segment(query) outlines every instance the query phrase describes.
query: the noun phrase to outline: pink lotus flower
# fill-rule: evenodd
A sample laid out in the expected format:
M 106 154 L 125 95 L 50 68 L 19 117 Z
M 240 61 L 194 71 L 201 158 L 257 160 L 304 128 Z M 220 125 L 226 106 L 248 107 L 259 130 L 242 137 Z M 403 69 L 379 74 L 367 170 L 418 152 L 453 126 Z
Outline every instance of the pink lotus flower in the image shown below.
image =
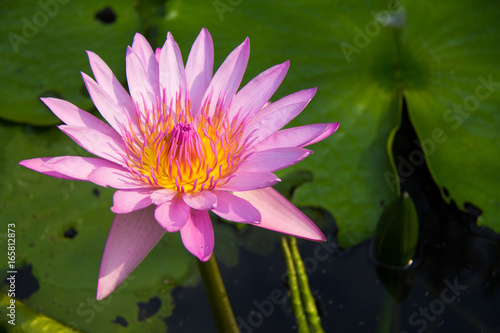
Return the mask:
M 300 113 L 315 94 L 316 89 L 301 90 L 272 103 L 267 103 L 283 80 L 289 66 L 288 61 L 264 71 L 237 92 L 249 59 L 249 42 L 248 38 L 229 55 L 213 77 L 213 43 L 208 30 L 202 29 L 191 50 L 185 67 L 177 44 L 169 32 L 163 48 L 154 51 L 142 35 L 136 34 L 131 47 L 126 51 L 126 72 L 130 94 L 123 88 L 108 66 L 93 52 L 87 52 L 96 81 L 82 72 L 83 78 L 93 102 L 109 125 L 66 101 L 53 98 L 42 98 L 43 102 L 66 124 L 58 127 L 81 146 L 99 158 L 68 156 L 38 158 L 21 161 L 21 165 L 53 177 L 89 181 L 99 185 L 116 188 L 111 210 L 116 213 L 104 251 L 99 276 L 97 299 L 105 298 L 126 278 L 153 248 L 166 232 L 179 231 L 185 248 L 202 261 L 210 259 L 214 245 L 214 235 L 209 210 L 227 220 L 245 223 L 312 240 L 325 241 L 325 236 L 305 215 L 271 187 L 280 180 L 272 172 L 299 162 L 312 152 L 303 147 L 322 140 L 337 130 L 338 123 L 318 124 L 279 130 Z

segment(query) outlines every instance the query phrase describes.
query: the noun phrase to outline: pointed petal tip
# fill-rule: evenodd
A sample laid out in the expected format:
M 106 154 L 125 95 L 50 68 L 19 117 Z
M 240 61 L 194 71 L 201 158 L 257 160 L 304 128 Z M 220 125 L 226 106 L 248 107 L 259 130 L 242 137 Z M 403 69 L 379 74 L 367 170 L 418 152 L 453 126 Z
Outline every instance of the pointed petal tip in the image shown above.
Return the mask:
M 197 257 L 200 261 L 205 262 L 207 262 L 210 258 L 212 254 L 211 252 L 210 254 L 203 256 L 198 257 L 197 255 Z
M 302 238 L 313 241 L 320 242 L 324 242 L 328 239 L 327 238 L 318 228 L 317 233 L 317 235 L 310 237 L 300 237 Z
M 137 39 L 146 39 L 141 33 L 137 32 L 134 34 L 133 41 L 135 41 Z
M 291 236 L 297 237 L 311 241 L 320 242 L 325 242 L 327 239 L 325 235 L 318 229 L 316 235 L 310 235 L 306 237 L 298 235 L 293 235 Z
M 99 280 L 96 295 L 96 300 L 101 300 L 105 298 L 111 294 L 113 290 L 112 290 L 109 288 L 105 288 L 100 284 L 101 280 Z
M 34 159 L 27 160 L 23 160 L 18 162 L 19 165 L 32 170 L 39 172 L 41 172 L 37 170 L 42 170 L 43 166 L 43 161 L 41 164 L 41 160 L 37 158 L 32 158 Z
M 249 37 L 246 37 L 244 41 L 237 47 L 232 51 L 239 49 L 240 51 L 240 52 L 244 50 L 246 54 L 247 52 L 249 53 L 250 44 L 250 40 Z
M 93 82 L 93 80 L 89 75 L 82 71 L 80 71 L 82 77 L 86 86 L 87 86 L 88 83 L 87 82 L 88 80 L 92 80 Z M 88 91 L 88 86 L 87 89 Z
M 249 52 L 250 45 L 250 41 L 249 37 L 246 37 L 242 44 L 241 44 L 245 50 L 246 51 L 248 50 Z
M 85 51 L 87 54 L 89 58 L 95 56 L 96 56 L 98 55 L 94 52 L 89 50 L 85 50 Z
M 298 92 L 298 96 L 302 95 L 302 98 L 306 103 L 304 107 L 312 100 L 317 92 L 317 87 L 312 87 L 314 88 L 305 89 Z
M 40 172 L 45 169 L 45 161 L 51 159 L 49 158 L 45 158 L 41 157 L 43 158 L 36 158 L 24 160 L 19 161 L 18 164 L 22 166 L 38 172 Z
M 313 95 L 315 95 L 317 91 L 317 87 L 312 87 L 314 88 L 306 89 L 306 90 L 310 92 L 312 94 L 311 98 L 315 96 Z
M 274 69 L 281 72 L 284 72 L 284 77 L 288 71 L 288 70 L 290 66 L 290 62 L 291 61 L 287 60 L 286 61 L 280 64 L 274 66 Z

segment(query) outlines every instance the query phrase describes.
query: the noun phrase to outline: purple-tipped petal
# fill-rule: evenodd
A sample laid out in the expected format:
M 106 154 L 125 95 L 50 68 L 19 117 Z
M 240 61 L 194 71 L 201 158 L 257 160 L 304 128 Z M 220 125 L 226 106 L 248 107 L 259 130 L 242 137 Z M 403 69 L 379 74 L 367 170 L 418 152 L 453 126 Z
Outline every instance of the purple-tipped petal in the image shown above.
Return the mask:
M 41 158 L 37 158 L 20 161 L 19 164 L 25 167 L 44 174 L 54 177 L 63 179 L 78 180 L 84 180 L 86 179 L 77 178 L 69 176 L 59 172 L 55 171 L 51 168 L 45 166 L 45 163 L 50 161 L 54 159 L 58 159 L 61 157 L 45 157 Z
M 154 212 L 154 206 L 152 206 L 127 214 L 119 214 L 115 216 L 105 247 L 100 269 L 97 293 L 97 299 L 100 300 L 106 297 L 113 292 L 138 265 L 155 246 L 165 233 L 165 230 L 158 225 L 153 216 Z
M 166 102 L 167 107 L 172 106 L 173 111 L 175 113 L 177 102 L 181 102 L 180 107 L 184 108 L 188 91 L 187 90 L 186 75 L 181 54 L 178 46 L 171 34 L 168 32 L 166 41 L 160 52 L 159 71 L 159 81 L 162 91 L 165 95 L 163 101 Z
M 124 127 L 128 129 L 129 118 L 131 113 L 125 112 L 105 90 L 86 74 L 82 72 L 81 74 L 90 96 L 94 104 L 100 113 L 106 120 L 118 133 L 122 133 Z
M 261 151 L 275 148 L 298 147 L 304 147 L 320 141 L 326 138 L 332 134 L 338 129 L 339 123 L 324 123 L 314 124 L 291 128 L 282 130 L 275 133 L 253 147 L 254 150 Z
M 128 52 L 126 59 L 126 70 L 128 86 L 133 100 L 140 109 L 145 107 L 149 110 L 154 110 L 158 104 L 157 97 L 160 95 L 158 85 L 153 83 L 140 60 L 133 52 Z
M 269 172 L 239 172 L 234 176 L 225 184 L 217 187 L 218 190 L 235 191 L 248 191 L 262 188 L 274 185 L 280 181 L 273 173 Z
M 202 191 L 194 193 L 184 193 L 182 196 L 185 203 L 192 208 L 198 210 L 209 210 L 215 207 L 217 203 L 217 197 L 212 192 L 208 191 Z
M 256 226 L 299 237 L 317 241 L 325 241 L 326 237 L 312 221 L 289 201 L 273 188 L 269 187 L 257 190 L 242 192 L 234 192 L 233 194 L 250 202 L 254 207 L 260 211 L 262 218 L 261 223 Z
M 156 188 L 152 186 L 134 178 L 128 170 L 122 167 L 116 165 L 114 166 L 110 166 L 100 167 L 93 171 L 89 176 L 89 180 L 101 186 L 114 188 L 121 189 L 144 189 L 148 188 L 152 189 Z
M 124 214 L 139 210 L 147 207 L 153 203 L 150 197 L 152 190 L 148 189 L 143 190 L 140 189 L 136 190 L 119 190 L 114 193 L 113 198 L 113 205 L 110 210 L 117 214 Z
M 152 84 L 158 87 L 159 73 L 159 66 L 152 48 L 149 43 L 144 36 L 139 33 L 136 33 L 131 48 L 132 50 L 140 60 L 143 66 L 147 73 L 150 80 L 152 80 Z
M 62 131 L 78 144 L 89 152 L 104 159 L 121 165 L 124 164 L 123 156 L 126 156 L 125 147 L 122 139 L 116 132 L 112 133 L 112 136 L 94 129 L 65 125 L 60 125 L 59 128 Z
M 191 208 L 187 205 L 184 202 L 181 195 L 179 194 L 169 201 L 163 203 L 156 208 L 155 213 L 155 217 L 158 222 L 163 228 L 169 232 L 176 232 L 183 228 L 188 220 Z
M 313 88 L 300 91 L 287 96 L 267 106 L 258 112 L 251 120 L 245 132 L 245 136 L 252 133 L 252 145 L 255 145 L 279 130 L 298 115 L 310 101 L 316 92 L 316 88 Z
M 109 95 L 115 104 L 131 117 L 133 117 L 135 113 L 135 107 L 129 94 L 128 93 L 115 76 L 107 64 L 97 55 L 91 51 L 87 51 L 88 56 L 91 68 L 98 85 Z
M 214 234 L 212 224 L 209 216 L 208 211 L 199 211 L 191 209 L 191 213 L 186 224 L 180 231 L 182 241 L 187 250 L 194 255 L 201 261 L 208 261 L 213 251 L 214 245 Z
M 289 68 L 289 61 L 284 62 L 284 63 L 274 66 L 263 72 L 253 79 L 240 90 L 236 95 L 231 105 L 231 109 L 228 115 L 230 119 L 236 115 L 238 115 L 240 120 L 247 116 L 251 116 L 261 109 L 269 100 L 281 84 Z
M 240 84 L 248 62 L 250 47 L 249 39 L 247 37 L 244 42 L 234 50 L 233 50 L 222 64 L 215 74 L 203 98 L 202 105 L 204 105 L 210 101 L 209 115 L 213 114 L 215 110 L 216 104 L 220 102 L 220 106 L 222 109 L 226 109 L 232 101 L 233 98 Z
M 99 131 L 109 136 L 116 137 L 119 135 L 115 130 L 105 123 L 91 114 L 81 109 L 67 101 L 55 98 L 40 98 L 51 110 L 58 118 L 68 125 L 80 127 L 85 127 Z
M 216 191 L 212 192 L 217 195 L 217 206 L 211 211 L 224 219 L 236 222 L 249 223 L 259 223 L 261 220 L 261 215 L 259 211 L 249 202 L 228 192 L 222 191 Z
M 271 149 L 254 153 L 247 158 L 238 168 L 238 171 L 245 172 L 273 172 L 295 164 L 299 162 L 313 152 L 303 148 L 291 147 L 293 148 L 279 148 Z
M 192 47 L 187 60 L 185 69 L 187 84 L 190 94 L 192 112 L 194 119 L 199 113 L 202 99 L 212 79 L 214 55 L 213 42 L 211 36 L 207 29 L 203 28 L 194 43 Z

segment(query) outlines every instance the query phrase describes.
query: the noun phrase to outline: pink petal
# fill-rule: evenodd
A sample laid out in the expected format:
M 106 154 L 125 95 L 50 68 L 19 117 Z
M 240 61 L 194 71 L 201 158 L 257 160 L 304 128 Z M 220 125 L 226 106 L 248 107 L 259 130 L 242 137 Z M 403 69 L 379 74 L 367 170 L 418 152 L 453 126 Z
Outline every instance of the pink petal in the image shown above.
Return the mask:
M 286 129 L 277 132 L 253 147 L 256 151 L 260 151 L 274 148 L 297 147 L 304 147 L 320 141 L 326 138 L 332 134 L 338 129 L 339 123 L 314 124 L 308 125 Z
M 154 189 L 154 187 L 141 181 L 134 178 L 128 170 L 117 165 L 113 167 L 111 166 L 104 167 L 100 167 L 93 171 L 89 176 L 89 180 L 101 186 L 107 187 L 108 186 L 119 189 L 136 189 L 147 188 Z
M 155 58 L 158 63 L 160 62 L 160 58 L 161 48 L 157 47 L 155 50 Z
M 115 76 L 107 64 L 97 55 L 91 51 L 87 51 L 91 68 L 98 85 L 105 91 L 117 106 L 134 119 L 135 111 L 135 107 L 129 94 Z
M 297 92 L 287 96 L 265 107 L 256 114 L 251 120 L 245 131 L 245 136 L 251 133 L 254 133 L 252 137 L 254 139 L 253 144 L 254 145 L 260 142 L 280 129 L 297 116 L 305 107 L 310 101 L 316 92 L 316 88 L 298 91 Z
M 180 231 L 182 241 L 187 250 L 194 255 L 201 261 L 207 261 L 210 257 L 213 251 L 214 245 L 214 236 L 212 224 L 209 216 L 208 211 L 199 211 L 191 209 L 191 214 L 185 226 Z
M 155 211 L 155 217 L 158 222 L 163 228 L 169 232 L 176 232 L 183 228 L 188 220 L 191 208 L 187 205 L 184 202 L 181 195 L 179 194 L 170 201 L 165 202 L 158 206 Z
M 164 97 L 163 101 L 167 103 L 167 107 L 172 107 L 173 110 L 176 110 L 177 101 L 181 103 L 180 107 L 185 108 L 184 104 L 187 100 L 186 99 L 187 90 L 186 75 L 180 50 L 172 35 L 168 32 L 166 41 L 160 53 L 159 70 L 159 80 L 161 89 L 164 89 Z
M 291 147 L 293 148 L 279 148 L 271 149 L 254 153 L 247 158 L 238 168 L 238 171 L 249 172 L 273 172 L 295 164 L 299 162 L 313 152 L 303 148 Z
M 198 210 L 209 210 L 215 207 L 217 203 L 217 198 L 214 194 L 209 191 L 202 191 L 195 193 L 184 193 L 182 196 L 185 203 L 192 208 Z
M 225 184 L 217 187 L 218 190 L 233 191 L 246 191 L 258 189 L 274 185 L 280 181 L 273 173 L 269 172 L 238 172 Z
M 119 164 L 124 164 L 123 156 L 126 156 L 125 147 L 122 139 L 115 131 L 112 136 L 94 129 L 88 128 L 65 125 L 61 125 L 58 127 L 78 144 L 89 152 L 95 155 L 103 158 L 109 161 Z
M 124 214 L 139 210 L 147 207 L 153 203 L 150 197 L 152 190 L 150 189 L 142 190 L 119 190 L 114 193 L 113 198 L 113 205 L 110 210 L 118 214 Z
M 139 108 L 146 108 L 149 110 L 154 110 L 158 104 L 157 96 L 160 96 L 157 83 L 153 84 L 153 83 L 140 60 L 129 48 L 126 57 L 126 72 L 129 89 L 133 100 Z
M 97 299 L 100 300 L 111 294 L 117 287 L 138 265 L 154 247 L 164 235 L 165 230 L 158 225 L 153 217 L 154 207 L 150 207 L 127 214 L 119 214 L 115 216 L 105 247 L 100 269 L 97 293 Z
M 250 202 L 254 207 L 260 211 L 262 218 L 261 223 L 256 225 L 260 227 L 295 236 L 317 241 L 325 241 L 326 237 L 313 222 L 290 202 L 273 188 L 269 187 L 257 190 L 242 192 L 235 192 L 233 194 Z
M 237 114 L 241 120 L 246 116 L 251 116 L 262 108 L 269 100 L 281 84 L 289 68 L 289 60 L 283 63 L 270 68 L 260 74 L 243 87 L 236 95 L 233 101 L 229 115 L 230 119 Z
M 58 159 L 61 157 L 44 157 L 42 158 L 37 158 L 20 161 L 19 164 L 25 167 L 44 174 L 54 177 L 63 179 L 78 180 L 84 180 L 85 175 L 81 178 L 75 178 L 53 170 L 53 169 L 45 166 L 45 163 L 53 160 L 54 159 Z
M 136 33 L 132 45 L 132 50 L 140 60 L 150 79 L 154 84 L 158 85 L 159 73 L 158 62 L 155 57 L 153 50 L 149 43 L 144 36 L 139 33 Z
M 318 88 L 311 88 L 295 92 L 282 98 L 275 102 L 266 104 L 250 121 L 250 125 L 254 124 L 258 122 L 267 116 L 288 105 L 293 104 L 302 104 L 307 105 L 314 96 Z
M 212 78 L 214 56 L 213 41 L 207 29 L 203 28 L 194 43 L 188 57 L 185 70 L 186 74 L 187 85 L 190 92 L 190 97 L 193 117 L 196 118 L 200 111 L 201 102 L 206 90 L 209 85 Z
M 167 189 L 161 189 L 153 192 L 150 197 L 155 205 L 160 205 L 165 202 L 168 201 L 172 200 L 175 195 L 177 195 L 178 192 Z
M 75 179 L 84 180 L 88 181 L 90 173 L 96 169 L 100 167 L 113 167 L 117 165 L 101 158 L 96 158 L 76 156 L 61 156 L 59 157 L 53 158 L 45 163 L 44 167 L 50 168 L 59 173 L 66 175 Z
M 215 74 L 204 96 L 202 106 L 210 102 L 209 115 L 212 115 L 215 110 L 216 104 L 219 103 L 222 109 L 226 109 L 231 102 L 240 84 L 248 62 L 250 47 L 248 38 L 246 38 L 244 42 L 234 50 L 233 50 L 222 64 Z
M 129 118 L 132 111 L 126 112 L 117 103 L 105 90 L 86 74 L 82 72 L 82 77 L 92 100 L 94 104 L 101 114 L 106 120 L 118 133 L 122 133 L 124 127 L 128 128 Z
M 53 113 L 67 125 L 90 128 L 114 137 L 118 136 L 117 132 L 107 124 L 102 121 L 91 114 L 79 108 L 67 101 L 55 98 L 41 98 L 42 101 L 50 108 Z
M 228 192 L 222 191 L 212 191 L 217 197 L 217 206 L 211 211 L 224 219 L 236 222 L 251 223 L 259 223 L 261 220 L 261 214 L 251 203 Z

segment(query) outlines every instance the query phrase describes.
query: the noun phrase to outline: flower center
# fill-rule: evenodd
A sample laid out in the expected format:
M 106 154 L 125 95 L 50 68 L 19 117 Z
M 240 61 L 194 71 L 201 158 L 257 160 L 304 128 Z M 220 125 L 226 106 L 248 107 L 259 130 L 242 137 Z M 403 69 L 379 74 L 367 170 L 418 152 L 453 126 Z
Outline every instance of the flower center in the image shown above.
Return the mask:
M 240 143 L 243 125 L 235 126 L 236 121 L 228 121 L 223 110 L 217 109 L 213 116 L 208 116 L 208 108 L 206 105 L 197 119 L 193 120 L 189 113 L 184 110 L 176 110 L 175 114 L 161 110 L 150 111 L 146 110 L 136 116 L 140 134 L 130 128 L 124 136 L 127 149 L 127 165 L 135 178 L 154 186 L 182 192 L 196 192 L 212 189 L 219 185 L 226 183 L 244 158 L 245 150 L 245 144 Z

